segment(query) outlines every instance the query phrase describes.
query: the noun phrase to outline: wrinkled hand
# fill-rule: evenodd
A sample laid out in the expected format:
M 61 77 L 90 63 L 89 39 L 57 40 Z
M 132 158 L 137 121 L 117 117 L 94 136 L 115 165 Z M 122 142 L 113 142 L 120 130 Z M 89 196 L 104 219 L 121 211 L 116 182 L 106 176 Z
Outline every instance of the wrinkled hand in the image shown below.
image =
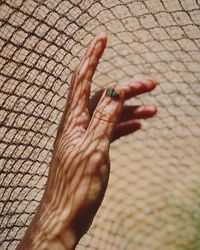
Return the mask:
M 142 81 L 135 81 L 131 80 L 120 84 L 115 83 L 109 86 L 109 88 L 114 88 L 119 95 L 116 99 L 106 95 L 106 90 L 100 90 L 90 99 L 90 95 L 91 81 L 97 65 L 106 45 L 107 40 L 107 36 L 105 32 L 100 32 L 92 42 L 89 47 L 85 55 L 76 69 L 72 78 L 67 103 L 59 126 L 55 143 L 45 192 L 35 217 L 22 242 L 29 242 L 28 248 L 23 248 L 23 243 L 19 249 L 74 249 L 79 240 L 89 227 L 102 201 L 107 186 L 110 168 L 109 157 L 109 151 L 110 143 L 122 136 L 128 135 L 140 128 L 140 118 L 145 118 L 153 116 L 156 112 L 156 107 L 130 106 L 123 106 L 125 100 L 142 93 L 150 91 L 156 86 L 156 82 L 149 79 Z
M 112 142 L 120 138 L 120 137 L 128 135 L 136 131 L 141 128 L 141 124 L 140 119 L 146 119 L 154 116 L 157 112 L 157 108 L 154 106 L 140 106 L 124 105 L 122 109 L 122 112 L 123 113 L 119 114 L 118 121 L 113 131 L 113 135 L 111 141 Z M 143 76 L 143 79 L 139 81 L 140 80 L 131 80 L 123 82 L 120 83 L 120 88 L 124 91 L 125 95 L 125 100 L 127 100 L 133 97 L 144 93 L 153 90 L 156 86 L 156 81 L 149 78 L 144 78 Z M 99 101 L 101 96 L 102 96 L 103 90 L 99 90 L 99 91 L 95 93 L 92 97 L 89 102 L 88 108 L 90 116 L 92 117 L 92 115 Z

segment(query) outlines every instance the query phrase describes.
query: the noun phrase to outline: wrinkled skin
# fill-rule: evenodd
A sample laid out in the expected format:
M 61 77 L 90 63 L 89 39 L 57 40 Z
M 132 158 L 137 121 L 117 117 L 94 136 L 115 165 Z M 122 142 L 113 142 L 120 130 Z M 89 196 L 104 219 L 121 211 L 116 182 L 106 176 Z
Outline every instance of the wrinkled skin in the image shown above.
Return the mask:
M 90 99 L 90 91 L 92 78 L 97 66 L 99 60 L 106 46 L 107 38 L 106 32 L 102 31 L 95 38 L 91 43 L 83 58 L 74 73 L 71 82 L 68 99 L 66 105 L 58 130 L 54 146 L 47 183 L 44 194 L 35 216 L 17 249 L 49 249 L 53 249 L 57 250 L 66 249 L 74 249 L 80 239 L 88 229 L 101 203 L 105 193 L 108 181 L 110 169 L 109 154 L 110 143 L 122 136 L 125 136 L 134 132 L 140 128 L 140 119 L 151 117 L 156 114 L 156 107 L 150 106 L 125 106 L 124 102 L 128 99 L 140 94 L 153 90 L 156 85 L 155 81 L 147 78 L 140 81 L 129 80 L 119 84 L 115 83 L 106 88 L 114 88 L 120 96 L 117 98 L 113 98 L 106 95 L 106 90 L 100 90 Z

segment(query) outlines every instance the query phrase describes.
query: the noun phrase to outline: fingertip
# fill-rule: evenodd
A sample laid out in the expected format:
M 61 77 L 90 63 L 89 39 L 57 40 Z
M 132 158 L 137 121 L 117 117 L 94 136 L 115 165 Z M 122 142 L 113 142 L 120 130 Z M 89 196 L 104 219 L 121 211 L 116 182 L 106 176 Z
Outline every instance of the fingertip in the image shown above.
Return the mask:
M 99 38 L 102 39 L 106 39 L 106 41 L 108 37 L 106 29 L 102 29 L 99 34 Z
M 157 85 L 157 80 L 153 79 L 151 79 L 152 89 L 154 89 Z
M 143 126 L 142 125 L 139 119 L 138 120 L 134 120 L 133 128 L 134 127 L 135 129 L 139 129 Z
M 97 64 L 99 60 L 102 55 L 107 43 L 107 32 L 104 30 L 98 31 L 94 38 L 91 42 L 89 47 L 86 52 L 85 57 L 94 57 L 92 61 L 95 61 L 95 64 Z M 97 61 L 94 60 L 98 59 L 97 60 Z
M 151 78 L 147 78 L 144 82 L 149 91 L 153 90 L 157 85 L 157 81 L 156 80 Z
M 140 112 L 141 116 L 140 118 L 142 119 L 143 118 L 150 118 L 154 116 L 157 112 L 157 107 L 155 106 L 146 106 L 148 107 L 142 106 L 140 111 L 140 109 L 138 109 L 138 116 Z
M 157 106 L 154 106 L 154 111 L 155 109 L 154 114 L 157 114 L 158 110 Z
M 96 41 L 101 41 L 104 47 L 105 47 L 107 43 L 108 37 L 106 29 L 102 29 L 97 33 L 96 37 Z
M 149 112 L 154 115 L 157 113 L 157 107 L 155 106 L 149 106 L 148 109 Z

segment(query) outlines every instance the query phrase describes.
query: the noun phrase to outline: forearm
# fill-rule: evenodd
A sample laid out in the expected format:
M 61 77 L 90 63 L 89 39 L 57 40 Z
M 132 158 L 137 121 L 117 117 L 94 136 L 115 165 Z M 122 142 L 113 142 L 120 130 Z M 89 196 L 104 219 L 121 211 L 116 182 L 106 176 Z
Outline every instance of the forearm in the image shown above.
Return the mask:
M 61 234 L 58 235 L 51 239 L 50 239 L 42 232 L 35 234 L 26 234 L 20 243 L 17 248 L 17 250 L 28 250 L 26 249 L 33 250 L 71 250 L 76 248 L 77 242 L 72 231 L 68 230 L 67 230 Z
M 75 232 L 70 225 L 66 224 L 66 222 L 62 221 L 62 214 L 57 210 L 52 211 L 48 207 L 44 205 L 43 200 L 38 208 L 36 213 L 23 238 L 16 249 L 18 250 L 70 250 L 75 249 L 79 239 Z

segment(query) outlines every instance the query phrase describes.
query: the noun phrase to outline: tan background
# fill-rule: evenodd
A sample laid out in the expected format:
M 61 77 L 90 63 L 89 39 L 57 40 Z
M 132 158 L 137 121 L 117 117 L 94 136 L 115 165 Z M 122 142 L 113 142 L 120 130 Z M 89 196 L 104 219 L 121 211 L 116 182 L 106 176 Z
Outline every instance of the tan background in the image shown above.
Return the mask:
M 131 101 L 131 103 L 157 104 L 159 112 L 155 118 L 143 122 L 143 127 L 139 132 L 121 139 L 112 145 L 111 154 L 112 166 L 109 185 L 104 201 L 89 232 L 81 241 L 77 249 L 140 250 L 200 250 L 200 163 L 200 82 L 200 33 L 199 29 L 200 19 L 200 4 L 198 0 L 114 0 L 108 1 L 83 0 L 59 1 L 49 0 L 7 0 L 0 3 L 0 69 L 1 123 L 1 141 L 0 212 L 0 249 L 14 249 L 21 238 L 30 221 L 42 194 L 46 180 L 52 145 L 59 120 L 64 106 L 71 73 L 90 41 L 102 26 L 107 28 L 109 35 L 108 45 L 94 78 L 93 91 L 111 82 L 144 75 L 149 75 L 157 79 L 159 84 L 156 90 L 149 94 Z

